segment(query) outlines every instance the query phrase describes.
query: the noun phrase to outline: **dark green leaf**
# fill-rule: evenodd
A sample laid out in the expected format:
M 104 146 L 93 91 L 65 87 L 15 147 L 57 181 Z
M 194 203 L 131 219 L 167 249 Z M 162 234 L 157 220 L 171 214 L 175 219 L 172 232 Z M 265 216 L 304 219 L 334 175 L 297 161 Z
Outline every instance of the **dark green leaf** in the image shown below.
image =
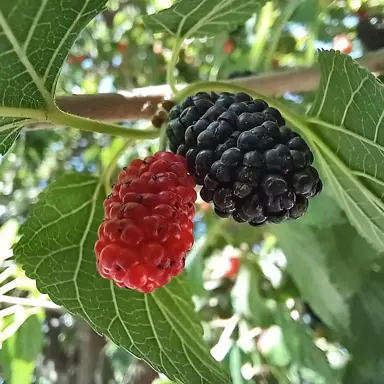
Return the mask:
M 310 217 L 305 217 L 298 221 L 272 227 L 288 259 L 288 269 L 305 299 L 319 316 L 339 337 L 343 345 L 347 347 L 354 357 L 352 363 L 358 366 L 366 361 L 368 354 L 373 359 L 380 355 L 384 341 L 381 330 L 381 320 L 384 316 L 384 275 L 383 271 L 384 263 L 384 253 L 378 254 L 363 238 L 359 236 L 355 229 L 346 219 L 331 226 L 319 228 L 310 224 Z M 319 200 L 329 204 L 332 202 L 320 195 Z M 321 214 L 321 210 L 317 210 L 316 214 Z M 311 211 L 308 216 L 315 213 Z M 360 351 L 364 351 L 362 356 Z
M 41 327 L 43 316 L 42 314 L 36 314 L 28 317 L 25 321 L 14 334 L 3 342 L 0 352 L 0 359 L 7 384 L 12 384 L 31 383 L 36 361 L 42 350 L 43 344 L 43 335 Z
M 374 266 L 374 270 L 367 271 L 363 277 L 363 283 L 361 287 L 348 301 L 351 313 L 351 329 L 350 334 L 343 337 L 342 341 L 352 355 L 352 359 L 348 365 L 343 381 L 346 384 L 379 384 L 383 383 L 384 377 L 384 368 L 383 364 L 384 356 L 383 350 L 384 338 L 382 330 L 382 320 L 384 316 L 384 285 L 383 258 Z
M 0 153 L 4 154 L 10 147 L 24 125 L 31 121 L 22 117 L 29 110 L 39 110 L 43 111 L 55 108 L 53 99 L 60 68 L 70 48 L 80 32 L 103 8 L 108 0 L 96 0 L 80 1 L 76 0 L 56 1 L 43 0 L 37 1 L 21 0 L 16 2 L 12 1 L 1 1 L 0 6 L 0 96 L 2 101 L 0 109 L 0 116 L 12 116 L 0 118 Z M 8 107 L 19 109 L 17 116 L 9 115 Z
M 382 331 L 382 320 L 384 316 L 384 274 L 383 270 L 384 264 L 384 259 L 382 258 L 370 266 L 370 268 L 361 272 L 362 283 L 359 289 L 347 300 L 350 310 L 350 334 L 343 337 L 342 342 L 352 354 L 354 358 L 351 364 L 358 364 L 362 360 L 376 359 L 380 356 L 384 357 L 383 349 L 384 339 Z M 381 378 L 384 380 L 384 374 Z
M 0 155 L 3 155 L 9 150 L 19 134 L 24 120 L 9 118 L 0 118 Z
M 327 178 L 339 203 L 346 213 L 351 222 L 366 239 L 380 251 L 384 249 L 384 203 L 382 199 L 384 192 L 384 170 L 382 166 L 384 150 L 384 85 L 377 80 L 374 75 L 361 67 L 348 56 L 332 51 L 320 53 L 320 63 L 322 75 L 320 86 L 313 107 L 310 112 L 311 131 L 308 135 L 313 141 L 316 149 L 318 162 L 321 166 L 323 175 Z
M 231 31 L 251 17 L 262 5 L 262 1 L 256 0 L 181 0 L 176 2 L 173 6 L 156 14 L 145 16 L 144 21 L 145 25 L 155 33 L 165 32 L 175 36 L 188 38 L 195 37 L 213 36 L 227 31 Z
M 286 345 L 291 355 L 293 363 L 311 370 L 321 376 L 325 380 L 324 383 L 330 384 L 335 382 L 333 373 L 327 361 L 325 354 L 315 345 L 312 337 L 308 334 L 303 325 L 293 320 L 288 312 L 284 310 L 279 310 L 277 313 L 277 324 L 281 327 Z
M 111 282 L 100 277 L 96 272 L 93 248 L 97 238 L 97 229 L 103 218 L 103 200 L 102 183 L 97 179 L 84 174 L 63 175 L 45 191 L 41 194 L 37 206 L 21 229 L 22 237 L 15 249 L 16 259 L 24 268 L 28 276 L 37 280 L 37 285 L 40 291 L 49 294 L 54 301 L 86 319 L 94 329 L 108 336 L 117 344 L 125 348 L 138 357 L 142 358 L 158 371 L 162 372 L 175 381 L 187 384 L 197 379 L 200 383 L 229 383 L 228 374 L 212 358 L 202 340 L 202 329 L 197 315 L 194 311 L 187 285 L 183 277 L 177 278 L 165 287 L 147 295 L 125 289 L 119 289 Z
M 331 281 L 328 263 L 328 257 L 332 262 L 332 257 L 342 259 L 343 253 L 339 254 L 338 249 L 339 245 L 335 230 L 339 229 L 338 234 L 343 233 L 343 229 L 345 224 L 341 224 L 339 228 L 333 227 L 326 229 L 313 228 L 306 224 L 306 217 L 300 220 L 302 221 L 292 222 L 272 227 L 288 260 L 288 270 L 302 294 L 304 299 L 309 301 L 314 310 L 321 315 L 323 321 L 334 329 L 348 330 L 348 309 L 341 292 L 339 291 L 337 282 Z M 356 235 L 355 231 L 351 232 Z
M 382 384 L 384 376 L 384 355 L 377 355 L 373 356 L 369 354 L 365 356 L 361 356 L 361 361 L 359 358 L 359 365 L 353 359 L 348 366 L 343 379 L 343 384 Z
M 293 14 L 291 18 L 292 21 L 298 23 L 312 24 L 316 19 L 317 16 L 318 18 L 318 14 L 316 14 L 316 10 L 318 9 L 318 5 L 320 0 L 307 0 L 301 3 Z

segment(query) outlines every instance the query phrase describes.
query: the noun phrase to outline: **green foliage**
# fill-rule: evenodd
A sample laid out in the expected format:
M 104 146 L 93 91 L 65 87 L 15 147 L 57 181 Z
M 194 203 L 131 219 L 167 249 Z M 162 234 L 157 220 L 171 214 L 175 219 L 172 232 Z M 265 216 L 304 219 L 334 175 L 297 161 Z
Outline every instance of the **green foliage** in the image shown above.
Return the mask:
M 36 360 L 42 351 L 43 341 L 43 335 L 41 331 L 42 320 L 44 316 L 40 313 L 29 316 L 14 334 L 3 343 L 0 352 L 0 359 L 6 381 L 7 384 L 15 384 L 28 383 L 32 382 L 32 376 L 35 368 Z M 7 321 L 11 322 L 12 318 Z
M 314 43 L 319 38 L 330 40 L 328 27 L 334 25 L 335 12 L 328 11 L 322 1 L 271 2 L 248 0 L 180 0 L 168 9 L 142 18 L 146 27 L 165 36 L 154 39 L 136 20 L 157 1 L 113 3 L 111 10 L 94 20 L 71 50 L 72 66 L 66 64 L 59 82 L 59 72 L 70 47 L 88 22 L 104 9 L 107 0 L 23 1 L 0 4 L 0 95 L 0 154 L 6 154 L 25 124 L 47 121 L 91 131 L 88 136 L 67 131 L 48 135 L 44 132 L 27 132 L 0 165 L 2 176 L 1 189 L 13 185 L 0 201 L 11 201 L 13 215 L 24 218 L 29 203 L 37 193 L 40 182 L 56 179 L 40 196 L 36 205 L 21 228 L 21 238 L 14 250 L 16 260 L 37 283 L 38 289 L 73 313 L 82 316 L 96 330 L 177 383 L 246 384 L 243 367 L 252 363 L 254 381 L 267 365 L 266 380 L 271 383 L 278 378 L 280 383 L 300 383 L 300 375 L 314 383 L 335 383 L 339 373 L 332 370 L 324 354 L 314 343 L 315 334 L 301 321 L 305 312 L 298 310 L 299 321 L 294 321 L 284 303 L 287 299 L 309 303 L 327 326 L 327 344 L 346 346 L 352 357 L 343 379 L 345 383 L 382 382 L 383 370 L 377 359 L 383 358 L 380 320 L 383 316 L 383 258 L 384 206 L 382 201 L 384 180 L 382 170 L 384 114 L 384 87 L 372 75 L 347 56 L 332 52 L 320 52 L 321 82 L 317 93 L 305 95 L 303 106 L 312 105 L 307 116 L 294 111 L 305 110 L 295 104 L 276 100 L 228 83 L 198 82 L 173 95 L 176 101 L 198 91 L 244 91 L 279 107 L 287 121 L 308 138 L 325 182 L 325 192 L 312 202 L 306 217 L 296 222 L 257 229 L 238 225 L 228 220 L 219 221 L 212 212 L 204 214 L 204 220 L 196 219 L 206 227 L 187 258 L 187 273 L 175 279 L 168 285 L 148 295 L 118 288 L 97 274 L 93 249 L 103 214 L 104 185 L 108 190 L 118 160 L 116 156 L 126 143 L 120 138 L 112 140 L 94 132 L 138 139 L 156 138 L 160 132 L 96 122 L 63 113 L 55 108 L 54 97 L 57 83 L 61 92 L 72 92 L 73 86 L 81 84 L 81 91 L 96 92 L 99 81 L 113 73 L 115 84 L 125 88 L 164 82 L 168 57 L 168 83 L 174 88 L 176 62 L 180 80 L 214 79 L 240 67 L 270 69 L 275 59 L 279 66 L 313 62 L 315 56 Z M 40 322 L 32 315 L 4 345 L 1 353 L 8 375 L 15 383 L 29 381 L 41 344 Z M 206 261 L 229 244 L 241 250 L 241 268 L 236 278 L 218 278 L 211 282 L 206 276 Z M 263 256 L 273 256 L 276 238 L 266 245 L 271 238 L 269 231 L 274 233 L 288 260 L 287 267 L 270 262 L 283 275 L 279 287 L 272 286 L 263 267 Z M 281 327 L 282 339 L 265 354 L 259 354 L 256 335 L 246 348 L 239 342 L 244 330 L 266 332 Z M 157 143 L 132 143 L 123 160 L 156 151 Z M 219 347 L 221 339 L 228 341 L 221 365 L 212 358 L 206 344 Z M 89 173 L 62 173 L 78 161 Z M 299 38 L 293 34 L 296 23 L 303 23 L 307 36 Z M 228 334 L 227 324 L 238 316 L 240 320 Z M 222 53 L 226 40 L 234 44 L 231 52 Z M 203 319 L 204 329 L 192 303 L 197 303 Z M 257 17 L 242 26 L 255 12 Z M 183 39 L 198 38 L 183 45 Z M 52 150 L 52 144 L 61 146 L 61 150 Z M 28 350 L 21 348 L 32 344 L 36 347 Z
M 55 108 L 53 98 L 60 69 L 69 50 L 80 32 L 103 8 L 108 0 L 93 0 L 83 3 L 76 0 L 61 2 L 23 0 L 16 3 L 3 1 L 0 5 L 0 47 L 2 54 L 0 58 L 0 96 L 2 101 L 0 109 L 0 114 L 4 117 L 0 118 L 0 154 L 6 153 L 24 125 L 28 123 L 28 113 L 21 111 L 30 110 L 43 111 Z M 16 111 L 7 110 L 13 107 Z
M 267 302 L 262 296 L 260 292 L 260 280 L 261 274 L 253 263 L 245 263 L 240 269 L 237 279 L 232 291 L 232 299 L 233 305 L 237 313 L 239 313 L 245 316 L 259 326 L 267 328 L 274 323 L 274 314 L 270 308 L 268 308 Z
M 97 230 L 103 216 L 103 195 L 100 181 L 84 174 L 71 174 L 60 177 L 42 194 L 30 218 L 22 227 L 22 237 L 15 249 L 16 258 L 23 266 L 28 276 L 37 280 L 39 290 L 50 295 L 54 301 L 86 319 L 97 331 L 107 335 L 116 343 L 127 349 L 136 356 L 144 359 L 157 370 L 163 372 L 171 379 L 186 383 L 199 376 L 202 383 L 228 383 L 225 371 L 211 358 L 202 341 L 201 335 L 202 331 L 197 317 L 194 313 L 190 295 L 183 278 L 174 279 L 172 283 L 150 295 L 145 295 L 132 291 L 119 289 L 110 282 L 100 277 L 96 271 L 93 247 L 97 239 Z
M 329 384 L 335 383 L 334 374 L 330 368 L 325 356 L 323 352 L 314 345 L 312 335 L 310 335 L 300 323 L 293 320 L 285 310 L 281 310 L 277 312 L 277 324 L 281 327 L 284 340 L 295 364 L 301 367 L 307 368 L 318 374 L 322 378 L 322 382 Z
M 274 231 L 278 237 L 288 259 L 288 268 L 305 299 L 309 301 L 316 312 L 329 327 L 337 334 L 339 338 L 357 360 L 375 359 L 381 355 L 381 346 L 384 340 L 381 335 L 379 321 L 382 315 L 382 272 L 383 253 L 378 254 L 357 232 L 340 211 L 340 217 L 331 224 L 321 228 L 312 224 L 311 216 L 321 215 L 322 201 L 326 200 L 328 209 L 338 210 L 337 205 L 324 196 L 318 198 L 317 206 L 303 220 L 287 225 L 275 226 Z M 351 369 L 356 364 L 356 360 L 352 360 Z
M 355 63 L 350 57 L 332 52 L 322 52 L 319 57 L 323 76 L 320 85 L 315 102 L 310 112 L 310 121 L 314 126 L 314 131 L 319 139 L 316 139 L 317 158 L 324 174 L 327 178 L 339 203 L 358 230 L 376 249 L 383 250 L 384 213 L 384 205 L 381 199 L 384 191 L 383 182 L 383 172 L 380 166 L 383 156 L 383 146 L 384 138 L 381 132 L 384 127 L 384 115 L 383 111 L 384 93 L 384 85 L 378 82 L 375 76 Z
M 253 12 L 257 11 L 262 3 L 261 1 L 249 0 L 181 0 L 171 7 L 158 13 L 144 17 L 144 23 L 155 33 L 165 32 L 175 36 L 188 38 L 193 37 L 198 37 L 213 36 L 226 31 L 230 31 L 234 29 L 240 24 L 249 19 Z

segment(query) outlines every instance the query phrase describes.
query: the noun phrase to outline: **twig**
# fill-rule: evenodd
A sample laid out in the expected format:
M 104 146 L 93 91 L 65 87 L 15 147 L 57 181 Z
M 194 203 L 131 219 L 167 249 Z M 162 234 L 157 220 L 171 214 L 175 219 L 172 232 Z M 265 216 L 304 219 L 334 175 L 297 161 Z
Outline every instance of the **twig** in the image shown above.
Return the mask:
M 78 95 L 58 97 L 56 101 L 61 110 L 77 115 L 103 121 L 126 121 L 151 118 L 156 111 L 158 103 L 165 99 L 170 98 L 173 93 L 168 85 L 161 85 L 134 89 L 130 91 L 122 91 L 118 93 L 110 93 L 91 95 Z M 245 86 L 266 95 L 281 96 L 286 92 L 304 92 L 313 91 L 317 88 L 320 78 L 320 69 L 316 66 L 309 68 L 298 68 L 277 72 L 265 73 L 261 75 L 233 80 L 236 84 Z M 357 60 L 361 65 L 376 74 L 384 74 L 384 49 L 371 53 L 369 53 Z M 34 124 L 29 128 L 48 128 L 49 124 Z M 186 86 L 182 84 L 178 89 Z

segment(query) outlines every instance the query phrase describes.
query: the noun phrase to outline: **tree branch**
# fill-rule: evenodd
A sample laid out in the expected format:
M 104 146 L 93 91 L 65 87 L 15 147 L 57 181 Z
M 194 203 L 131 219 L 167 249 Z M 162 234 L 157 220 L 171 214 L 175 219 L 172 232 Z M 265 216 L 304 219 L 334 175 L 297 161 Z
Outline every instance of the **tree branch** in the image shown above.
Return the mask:
M 80 360 L 77 369 L 77 377 L 76 382 L 79 384 L 95 384 L 95 372 L 98 367 L 99 357 L 106 343 L 105 338 L 99 335 L 84 321 L 80 319 L 77 334 L 79 341 Z
M 124 91 L 117 93 L 110 93 L 90 95 L 82 95 L 64 96 L 58 97 L 56 101 L 58 106 L 64 111 L 77 115 L 103 121 L 125 121 L 141 119 L 150 119 L 156 111 L 158 103 L 165 99 L 170 98 L 172 94 L 168 85 L 161 85 L 134 89 L 130 91 Z M 318 66 L 310 68 L 298 68 L 276 72 L 266 73 L 256 76 L 236 79 L 232 81 L 239 85 L 245 86 L 266 95 L 281 96 L 286 92 L 302 92 L 313 91 L 317 88 L 320 78 L 320 71 Z M 367 54 L 357 60 L 361 65 L 376 74 L 384 74 L 384 50 L 380 50 L 375 52 Z M 35 124 L 34 127 L 47 127 L 49 124 Z M 179 89 L 183 88 L 186 85 L 180 85 Z

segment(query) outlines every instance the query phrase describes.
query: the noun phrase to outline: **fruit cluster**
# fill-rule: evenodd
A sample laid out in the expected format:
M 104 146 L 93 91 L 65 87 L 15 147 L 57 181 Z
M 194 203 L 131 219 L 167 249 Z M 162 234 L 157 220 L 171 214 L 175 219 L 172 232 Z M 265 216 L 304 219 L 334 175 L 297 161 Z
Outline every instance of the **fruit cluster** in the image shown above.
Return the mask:
M 255 99 L 244 93 L 231 94 L 226 92 L 221 94 L 201 92 L 188 98 L 179 106 L 175 106 L 170 112 L 170 121 L 167 127 L 167 135 L 169 139 L 171 151 L 186 157 L 188 170 L 194 177 L 197 184 L 203 186 L 200 193 L 203 200 L 214 204 L 216 214 L 221 217 L 232 217 L 238 222 L 247 222 L 254 227 L 267 223 L 279 223 L 289 219 L 297 219 L 307 211 L 308 199 L 321 192 L 322 184 L 317 171 L 312 167 L 313 154 L 299 134 L 286 127 L 284 119 L 276 108 L 270 107 L 264 100 Z
M 159 152 L 142 160 L 135 159 L 120 174 L 111 194 L 104 202 L 105 218 L 98 230 L 98 240 L 95 246 L 98 271 L 102 277 L 113 280 L 117 286 L 148 293 L 166 284 L 184 269 L 186 254 L 193 245 L 193 219 L 195 212 L 196 184 L 202 185 L 200 193 L 204 201 L 213 203 L 216 214 L 220 217 L 232 217 L 238 222 L 247 222 L 254 227 L 267 223 L 279 223 L 288 219 L 297 219 L 305 213 L 309 199 L 321 192 L 322 184 L 316 169 L 312 167 L 313 154 L 301 136 L 285 126 L 285 121 L 278 110 L 271 107 L 263 100 L 255 100 L 245 93 L 218 93 L 210 92 L 189 97 L 179 106 L 173 107 L 169 114 L 170 119 L 166 130 L 172 152 Z M 231 268 L 223 276 L 232 277 L 240 261 L 231 261 Z
M 113 280 L 118 286 L 137 290 L 146 293 L 166 284 L 183 270 L 187 251 L 191 248 L 194 241 L 193 234 L 193 219 L 195 212 L 194 204 L 197 196 L 194 188 L 195 184 L 193 177 L 188 174 L 185 160 L 182 156 L 167 152 L 159 152 L 152 156 L 148 157 L 143 160 L 137 159 L 131 162 L 125 170 L 121 172 L 111 194 L 104 202 L 105 218 L 98 230 L 98 240 L 95 246 L 98 271 L 102 277 Z

